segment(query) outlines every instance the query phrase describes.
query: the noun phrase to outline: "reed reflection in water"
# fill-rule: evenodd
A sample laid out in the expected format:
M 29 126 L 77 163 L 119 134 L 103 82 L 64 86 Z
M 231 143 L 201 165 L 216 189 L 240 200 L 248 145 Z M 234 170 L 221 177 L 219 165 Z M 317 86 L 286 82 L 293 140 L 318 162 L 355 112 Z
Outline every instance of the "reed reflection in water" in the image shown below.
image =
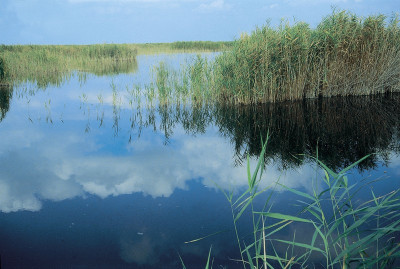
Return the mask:
M 141 131 L 145 128 L 150 128 L 157 132 L 163 133 L 166 145 L 178 125 L 182 126 L 186 133 L 193 135 L 205 133 L 207 128 L 214 126 L 218 128 L 221 135 L 229 139 L 235 148 L 235 154 L 234 158 L 237 165 L 241 165 L 248 154 L 253 157 L 258 157 L 262 147 L 262 140 L 269 131 L 271 136 L 264 162 L 277 161 L 282 169 L 297 167 L 310 158 L 317 157 L 331 168 L 338 169 L 349 165 L 369 154 L 374 154 L 358 166 L 362 170 L 376 167 L 380 160 L 387 162 L 391 152 L 399 153 L 400 145 L 399 138 L 400 116 L 400 94 L 355 97 L 311 99 L 303 101 L 268 104 L 253 106 L 244 106 L 203 103 L 186 104 L 182 103 L 169 103 L 155 104 L 147 99 L 141 103 L 137 93 L 135 98 L 136 102 L 130 101 L 130 105 L 124 105 L 126 100 L 113 101 L 112 108 L 114 133 L 118 136 L 118 130 L 126 128 L 119 123 L 120 115 L 123 111 L 130 111 L 129 123 L 130 134 L 129 141 L 140 139 Z M 124 96 L 114 90 L 112 96 Z M 100 121 L 98 126 L 103 125 Z
M 177 126 L 182 126 L 185 132 L 191 135 L 204 134 L 209 127 L 216 127 L 222 136 L 230 140 L 235 149 L 234 163 L 241 166 L 248 153 L 252 157 L 258 157 L 262 147 L 261 142 L 268 132 L 272 135 L 264 159 L 266 164 L 276 160 L 282 169 L 297 167 L 310 158 L 316 156 L 332 169 L 338 169 L 349 165 L 369 154 L 374 154 L 358 166 L 362 170 L 376 167 L 380 159 L 387 163 L 390 152 L 399 153 L 400 147 L 399 137 L 400 115 L 400 94 L 395 94 L 349 97 L 344 98 L 338 97 L 315 99 L 309 99 L 302 101 L 257 105 L 235 105 L 205 102 L 159 102 L 153 85 L 127 87 L 124 91 L 120 86 L 111 82 L 111 91 L 99 93 L 83 93 L 79 96 L 80 108 L 87 122 L 84 132 L 89 132 L 94 128 L 109 128 L 103 123 L 107 117 L 111 119 L 114 136 L 118 136 L 120 131 L 128 129 L 130 142 L 140 139 L 143 129 L 149 129 L 162 134 L 167 145 Z M 0 93 L 1 120 L 5 119 L 14 90 L 11 86 L 3 86 Z M 45 118 L 57 117 L 53 111 L 51 97 L 45 100 Z M 14 95 L 21 99 L 33 93 L 19 90 Z M 52 124 L 52 119 L 46 121 Z
M 13 94 L 13 90 L 11 86 L 7 85 L 0 85 L 0 122 L 5 118 L 8 111 L 9 111 L 10 105 L 10 99 L 12 98 Z

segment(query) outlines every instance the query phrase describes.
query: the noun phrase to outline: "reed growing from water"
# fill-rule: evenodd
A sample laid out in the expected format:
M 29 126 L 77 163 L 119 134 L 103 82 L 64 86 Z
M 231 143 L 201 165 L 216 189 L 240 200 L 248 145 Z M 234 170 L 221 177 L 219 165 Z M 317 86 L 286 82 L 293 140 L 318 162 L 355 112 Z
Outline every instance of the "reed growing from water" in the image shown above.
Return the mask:
M 250 35 L 244 35 L 236 41 L 232 49 L 217 58 L 215 68 L 216 89 L 220 98 L 242 103 L 271 102 L 307 98 L 355 95 L 365 95 L 400 90 L 400 34 L 399 19 L 396 15 L 389 20 L 384 15 L 370 16 L 363 19 L 347 11 L 335 12 L 324 19 L 315 29 L 311 29 L 308 24 L 301 22 L 291 26 L 287 23 L 283 23 L 275 30 L 268 25 L 257 29 Z
M 376 195 L 371 186 L 369 199 L 359 195 L 374 182 L 352 182 L 348 177 L 349 171 L 370 156 L 363 158 L 338 172 L 334 172 L 316 158 L 315 161 L 322 170 L 323 175 L 311 181 L 312 193 L 304 192 L 284 186 L 278 182 L 277 184 L 286 191 L 290 192 L 298 198 L 297 202 L 301 210 L 296 214 L 289 214 L 285 212 L 273 212 L 273 206 L 271 200 L 274 190 L 273 186 L 266 189 L 260 189 L 259 184 L 264 171 L 262 161 L 267 145 L 265 141 L 257 166 L 251 174 L 249 160 L 247 161 L 248 189 L 236 198 L 233 194 L 223 191 L 232 208 L 233 222 L 243 268 L 311 268 L 320 267 L 328 269 L 332 268 L 392 268 L 396 265 L 396 261 L 400 256 L 400 198 L 398 189 L 386 194 Z M 245 216 L 244 211 L 250 211 L 253 225 L 253 233 L 247 242 L 241 237 L 238 224 L 239 220 Z M 297 229 L 305 229 L 306 239 L 298 240 L 294 232 L 292 241 L 284 238 L 287 233 L 292 233 Z M 261 209 L 256 209 L 254 201 L 265 196 L 265 203 Z
M 304 22 L 300 22 L 293 25 L 283 22 L 276 30 L 268 25 L 258 28 L 249 35 L 244 34 L 233 43 L 232 47 L 216 57 L 211 69 L 203 71 L 203 79 L 213 82 L 208 90 L 212 94 L 207 94 L 211 99 L 226 103 L 261 103 L 322 97 L 358 95 L 366 95 L 379 93 L 400 91 L 400 29 L 398 15 L 390 18 L 380 15 L 363 18 L 346 11 L 335 12 L 328 16 L 314 29 Z M 202 60 L 198 59 L 187 68 L 194 69 Z M 192 89 L 201 80 L 197 79 L 191 79 Z M 192 93 L 197 97 L 198 91 Z
M 231 46 L 232 42 L 190 41 L 186 42 L 161 43 L 141 44 L 108 44 L 86 45 L 0 45 L 0 84 L 15 84 L 26 82 L 35 82 L 39 87 L 44 88 L 50 84 L 55 85 L 60 85 L 71 76 L 72 71 L 81 71 L 80 75 L 83 80 L 85 78 L 84 73 L 91 73 L 97 75 L 112 75 L 122 73 L 134 73 L 137 68 L 136 55 L 141 54 L 176 53 L 191 52 L 209 52 L 222 51 L 227 49 Z

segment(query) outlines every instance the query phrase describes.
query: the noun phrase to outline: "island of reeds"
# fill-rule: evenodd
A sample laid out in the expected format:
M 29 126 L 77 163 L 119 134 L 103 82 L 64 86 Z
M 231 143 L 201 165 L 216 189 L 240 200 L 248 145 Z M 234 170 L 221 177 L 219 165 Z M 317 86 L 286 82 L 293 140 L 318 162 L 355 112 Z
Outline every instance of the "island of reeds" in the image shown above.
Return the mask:
M 162 97 L 166 91 L 171 96 L 182 94 L 180 90 L 186 87 L 188 79 L 190 86 L 185 92 L 195 100 L 216 100 L 223 103 L 250 104 L 335 96 L 364 95 L 379 93 L 395 92 L 400 90 L 400 36 L 399 17 L 394 15 L 390 18 L 380 15 L 363 18 L 346 11 L 334 12 L 325 18 L 314 30 L 307 23 L 299 22 L 293 25 L 282 22 L 279 27 L 273 28 L 268 25 L 256 29 L 250 34 L 244 34 L 232 44 L 231 49 L 224 51 L 211 62 L 200 56 L 187 66 L 185 71 L 175 74 L 162 64 L 156 69 L 157 85 Z

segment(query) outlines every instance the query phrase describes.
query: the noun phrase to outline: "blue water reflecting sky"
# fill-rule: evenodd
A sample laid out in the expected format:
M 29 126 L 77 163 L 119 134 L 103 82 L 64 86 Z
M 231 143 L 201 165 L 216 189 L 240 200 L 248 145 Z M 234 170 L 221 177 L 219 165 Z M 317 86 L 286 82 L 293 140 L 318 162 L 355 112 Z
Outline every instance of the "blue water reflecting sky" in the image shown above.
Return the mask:
M 138 59 L 139 69 L 137 74 L 108 77 L 89 76 L 83 84 L 75 77 L 59 88 L 37 89 L 31 84 L 14 89 L 9 110 L 0 125 L 0 252 L 4 268 L 71 266 L 126 268 L 159 268 L 180 267 L 178 252 L 193 269 L 203 267 L 211 244 L 216 264 L 227 262 L 234 268 L 237 264 L 228 258 L 237 258 L 237 249 L 231 228 L 232 218 L 229 205 L 221 191 L 242 190 L 247 186 L 246 167 L 235 164 L 233 158 L 235 151 L 230 140 L 220 134 L 218 126 L 209 124 L 203 133 L 189 133 L 178 123 L 172 126 L 169 140 L 160 129 L 160 117 L 155 115 L 156 132 L 151 123 L 141 129 L 132 127 L 132 115 L 138 116 L 137 104 L 130 106 L 126 89 L 137 83 L 150 81 L 151 66 L 165 56 L 144 56 Z M 286 186 L 312 192 L 311 180 L 321 173 L 314 164 L 305 162 L 293 169 L 283 171 L 276 162 L 270 162 L 266 167 L 260 187 L 273 186 L 277 180 Z M 400 157 L 391 152 L 388 167 L 379 166 L 374 170 L 360 172 L 356 170 L 352 171 L 351 180 L 357 181 L 363 178 L 387 177 L 385 183 L 372 185 L 377 194 L 400 188 Z M 289 211 L 294 210 L 288 200 L 292 196 L 277 186 L 273 208 Z M 188 244 L 183 243 L 215 232 L 229 230 L 196 243 Z M 252 168 L 256 166 L 257 159 L 253 156 L 249 161 Z M 29 95 L 26 87 L 33 89 L 35 94 Z M 141 112 L 145 119 L 149 111 L 145 109 Z M 246 231 L 248 222 L 244 220 L 242 228 Z M 116 92 L 112 90 L 111 84 L 116 85 Z

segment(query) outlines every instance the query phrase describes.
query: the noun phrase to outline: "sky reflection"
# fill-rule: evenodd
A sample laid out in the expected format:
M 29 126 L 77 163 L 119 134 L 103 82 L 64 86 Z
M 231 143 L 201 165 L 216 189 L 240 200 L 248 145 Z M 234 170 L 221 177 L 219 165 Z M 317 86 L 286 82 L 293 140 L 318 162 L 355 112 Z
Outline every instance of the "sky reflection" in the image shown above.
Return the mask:
M 179 55 L 170 56 L 162 55 L 138 57 L 138 72 L 133 75 L 106 76 L 100 77 L 88 75 L 83 82 L 77 79 L 65 82 L 62 88 L 52 87 L 45 89 L 37 89 L 31 84 L 15 88 L 10 103 L 10 107 L 1 123 L 0 128 L 3 139 L 0 142 L 0 211 L 5 212 L 14 212 L 23 210 L 38 211 L 42 208 L 44 201 L 58 201 L 91 195 L 102 198 L 137 193 L 153 197 L 169 197 L 178 190 L 188 190 L 189 182 L 199 180 L 202 184 L 216 190 L 220 188 L 226 191 L 237 190 L 247 187 L 247 176 L 244 162 L 240 163 L 233 159 L 238 150 L 236 142 L 229 137 L 230 132 L 234 133 L 229 126 L 230 121 L 240 120 L 245 123 L 248 111 L 243 114 L 216 125 L 212 121 L 208 122 L 207 115 L 201 115 L 202 111 L 189 111 L 186 121 L 200 114 L 201 125 L 196 126 L 196 122 L 175 121 L 170 111 L 162 111 L 141 100 L 142 108 L 138 104 L 138 100 L 131 91 L 140 83 L 150 83 L 152 66 L 160 61 L 166 61 L 178 68 L 180 62 L 191 59 L 194 55 Z M 283 170 L 277 157 L 271 152 L 271 160 L 267 164 L 261 187 L 274 186 L 277 181 L 289 187 L 311 191 L 312 187 L 311 180 L 319 174 L 315 165 L 303 160 L 289 169 Z M 390 175 L 399 175 L 400 162 L 397 153 L 390 153 Z M 250 165 L 253 170 L 258 159 L 253 151 L 250 160 Z M 248 138 L 238 133 L 240 144 Z M 195 125 L 192 129 L 183 126 L 184 122 Z M 390 132 L 382 140 L 393 137 Z M 160 118 L 162 113 L 172 118 Z M 221 135 L 221 123 L 225 133 Z M 395 128 L 388 124 L 387 130 Z M 256 136 L 250 139 L 258 141 Z M 374 146 L 376 142 L 369 142 Z M 280 148 L 278 143 L 274 146 Z
M 300 104 L 265 109 L 261 114 L 241 106 L 237 110 L 218 108 L 210 112 L 203 108 L 184 110 L 174 114 L 172 110 L 149 105 L 141 98 L 141 108 L 132 89 L 143 89 L 142 83 L 150 82 L 151 66 L 165 56 L 138 57 L 139 70 L 133 75 L 124 75 L 99 77 L 88 75 L 83 81 L 74 77 L 59 88 L 52 86 L 41 90 L 30 84 L 13 89 L 11 99 L 6 93 L 2 107 L 0 154 L 0 254 L 5 268 L 51 268 L 77 264 L 95 268 L 174 268 L 181 267 L 178 252 L 189 268 L 203 268 L 211 245 L 215 265 L 238 267 L 237 263 L 231 260 L 239 255 L 232 227 L 231 207 L 221 191 L 233 191 L 237 195 L 248 186 L 245 155 L 250 154 L 251 172 L 256 166 L 260 139 L 270 126 L 276 127 L 267 153 L 266 168 L 259 188 L 273 187 L 276 191 L 271 202 L 273 212 L 299 213 L 298 197 L 277 186 L 276 182 L 311 193 L 314 187 L 323 188 L 322 183 L 314 180 L 324 175 L 309 158 L 300 159 L 298 153 L 312 153 L 300 150 L 314 147 L 320 137 L 325 137 L 325 144 L 336 143 L 335 147 L 324 150 L 340 149 L 331 159 L 341 156 L 347 157 L 343 144 L 344 138 L 357 154 L 359 149 L 380 150 L 381 155 L 374 155 L 371 165 L 364 169 L 349 171 L 349 182 L 366 182 L 379 178 L 384 180 L 366 186 L 354 202 L 359 204 L 371 198 L 371 189 L 377 196 L 400 188 L 400 159 L 398 152 L 398 118 L 395 113 L 389 117 L 377 117 L 378 127 L 367 119 L 361 125 L 368 138 L 345 133 L 359 123 L 357 117 L 343 119 L 343 114 L 331 114 L 342 104 L 332 99 L 334 104 L 324 103 L 319 107 L 327 110 L 321 112 L 311 104 L 303 108 Z M 292 240 L 294 233 L 299 241 L 307 241 L 311 226 L 293 225 L 281 231 L 280 239 Z M 244 240 L 249 239 L 251 223 L 250 213 L 246 211 L 240 221 L 240 233 Z M 371 113 L 366 114 L 361 109 L 351 110 L 364 115 L 386 115 L 385 103 L 375 102 Z M 349 101 L 350 107 L 356 103 L 363 109 L 371 104 L 358 99 Z M 219 231 L 224 232 L 191 244 L 184 243 Z M 258 209 L 264 202 L 268 192 L 255 202 Z M 308 120 L 309 113 L 316 118 L 320 117 L 327 120 Z M 271 121 L 263 120 L 276 113 L 280 114 Z M 181 60 L 182 55 L 170 57 L 170 61 Z M 320 127 L 329 126 L 321 136 Z M 212 119 L 209 113 L 220 112 Z M 345 129 L 337 128 L 344 121 Z M 289 165 L 283 167 L 284 157 Z M 298 121 L 286 115 L 297 116 Z M 286 251 L 278 245 L 275 249 Z
M 246 171 L 243 167 L 235 166 L 232 161 L 233 151 L 231 145 L 219 136 L 215 128 L 210 128 L 206 134 L 198 137 L 186 135 L 182 128 L 177 127 L 169 145 L 164 145 L 162 136 L 149 130 L 145 131 L 139 141 L 131 144 L 118 141 L 120 137 L 114 137 L 113 147 L 108 146 L 109 140 L 103 141 L 99 130 L 93 130 L 90 134 L 82 135 L 78 124 L 65 123 L 61 128 L 41 127 L 34 124 L 27 125 L 22 124 L 16 128 L 3 130 L 2 134 L 8 138 L 0 142 L 1 148 L 0 178 L 1 190 L 0 211 L 9 212 L 22 210 L 39 211 L 44 200 L 58 201 L 92 194 L 102 198 L 139 192 L 154 197 L 168 197 L 177 189 L 187 189 L 188 180 L 201 179 L 204 184 L 215 188 L 215 184 L 226 190 L 243 188 L 247 185 Z M 284 173 L 272 165 L 267 167 L 263 187 L 273 183 L 280 177 L 282 182 L 291 187 L 308 187 L 307 183 L 313 172 L 313 168 L 306 165 L 300 171 L 288 171 Z M 251 159 L 251 167 L 255 167 L 257 160 Z

